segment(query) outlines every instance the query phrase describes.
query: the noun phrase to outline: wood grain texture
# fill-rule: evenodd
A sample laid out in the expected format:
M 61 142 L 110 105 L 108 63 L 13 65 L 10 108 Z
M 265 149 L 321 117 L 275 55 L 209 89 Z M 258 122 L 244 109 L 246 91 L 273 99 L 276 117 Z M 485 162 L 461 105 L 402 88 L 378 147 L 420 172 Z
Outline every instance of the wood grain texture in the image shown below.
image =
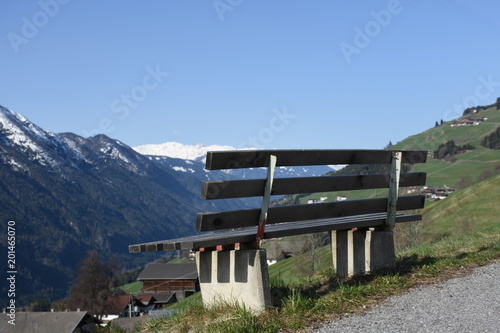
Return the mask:
M 273 155 L 277 156 L 277 166 L 297 166 L 320 165 L 367 164 L 387 164 L 391 163 L 392 150 L 240 150 L 233 151 L 207 152 L 206 167 L 207 170 L 250 168 L 266 167 L 269 163 L 269 156 Z M 397 150 L 403 153 L 402 162 L 414 164 L 421 163 L 425 163 L 427 156 L 427 150 Z
M 369 189 L 388 188 L 389 184 L 389 175 L 383 174 L 377 175 L 328 176 L 318 177 L 288 178 L 275 178 L 273 184 L 272 195 L 284 195 L 304 193 L 329 192 L 338 191 Z M 203 182 L 202 189 L 201 198 L 207 200 L 235 198 L 263 196 L 265 184 L 265 179 L 256 179 L 252 180 L 239 180 Z M 400 180 L 400 187 L 417 186 L 426 184 L 426 173 L 402 173 Z
M 342 217 L 383 212 L 387 213 L 388 198 L 379 198 L 377 199 L 357 200 L 327 203 L 278 207 L 270 207 L 268 214 L 268 219 L 267 224 L 271 224 L 316 219 Z M 254 226 L 258 224 L 260 213 L 260 209 L 251 209 L 247 210 L 241 210 L 210 213 L 199 213 L 197 217 L 196 231 L 210 231 Z M 410 210 L 423 208 L 425 197 L 420 195 L 416 196 L 403 196 L 397 199 L 397 210 Z

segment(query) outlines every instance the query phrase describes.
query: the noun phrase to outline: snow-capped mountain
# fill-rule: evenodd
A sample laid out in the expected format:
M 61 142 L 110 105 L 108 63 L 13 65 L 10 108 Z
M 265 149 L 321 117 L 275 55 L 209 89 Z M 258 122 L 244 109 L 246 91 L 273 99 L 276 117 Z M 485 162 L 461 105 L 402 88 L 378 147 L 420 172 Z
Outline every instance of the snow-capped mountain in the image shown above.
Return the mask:
M 178 173 L 185 173 L 195 175 L 202 180 L 218 180 L 233 177 L 248 179 L 265 177 L 266 173 L 265 168 L 253 169 L 240 169 L 216 171 L 207 172 L 203 171 L 207 151 L 220 151 L 237 150 L 234 147 L 221 145 L 212 145 L 208 146 L 203 144 L 191 145 L 185 145 L 181 143 L 173 142 L 167 142 L 162 144 L 154 144 L 132 147 L 138 152 L 147 156 L 152 160 Z M 307 166 L 303 167 L 280 167 L 276 169 L 276 177 L 289 177 L 316 176 L 323 175 L 334 170 L 340 169 L 339 166 Z
M 60 137 L 49 131 L 47 131 L 34 124 L 21 115 L 1 106 L 0 107 L 0 141 L 3 145 L 14 147 L 32 160 L 37 162 L 42 165 L 58 169 L 57 158 L 53 155 L 71 153 L 72 150 L 65 146 Z M 26 170 L 26 166 L 14 156 L 6 156 L 7 149 L 0 146 L 0 155 L 3 155 L 6 163 L 16 168 Z M 79 159 L 74 154 L 72 157 Z
M 234 150 L 235 148 L 230 146 L 212 145 L 208 146 L 203 144 L 190 145 L 174 142 L 166 142 L 161 144 L 151 144 L 134 147 L 132 148 L 143 155 L 158 156 L 165 156 L 178 159 L 198 161 L 204 161 L 207 151 L 217 151 Z
M 35 163 L 46 168 L 51 171 L 59 173 L 62 178 L 67 177 L 69 169 L 82 170 L 99 170 L 99 165 L 109 160 L 113 160 L 128 170 L 145 176 L 149 167 L 149 161 L 118 140 L 114 140 L 104 135 L 100 135 L 86 139 L 71 133 L 55 134 L 42 128 L 31 122 L 23 116 L 4 107 L 0 106 L 0 162 L 4 162 L 16 170 L 22 170 L 29 173 L 30 169 L 29 164 Z

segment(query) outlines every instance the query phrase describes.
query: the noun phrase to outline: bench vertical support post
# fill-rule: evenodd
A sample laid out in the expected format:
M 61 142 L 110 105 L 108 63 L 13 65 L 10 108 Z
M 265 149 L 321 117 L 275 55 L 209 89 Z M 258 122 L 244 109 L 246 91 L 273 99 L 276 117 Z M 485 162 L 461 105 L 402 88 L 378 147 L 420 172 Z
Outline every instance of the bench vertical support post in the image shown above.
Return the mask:
M 395 252 L 393 234 L 393 230 L 372 230 L 362 229 L 360 230 L 337 230 L 331 231 L 331 242 L 333 262 L 334 267 L 337 277 L 341 279 L 356 275 L 371 273 L 381 270 L 395 269 Z
M 271 305 L 271 297 L 266 254 L 265 249 L 252 249 L 250 250 L 210 251 L 196 252 L 196 258 L 197 266 L 203 303 L 205 307 L 223 306 L 227 304 L 234 305 L 236 304 L 254 313 L 259 313 L 264 311 L 266 307 Z
M 331 240 L 331 244 L 333 263 L 334 269 L 337 277 L 342 278 L 348 276 L 348 230 L 334 230 L 330 232 Z
M 359 230 L 348 230 L 348 276 L 363 274 L 366 272 L 365 267 L 367 261 L 365 257 L 366 236 L 367 230 L 363 229 Z
M 265 226 L 267 222 L 267 217 L 270 201 L 272 190 L 272 186 L 274 181 L 274 177 L 277 160 L 276 155 L 270 155 L 269 166 L 267 172 L 266 184 L 265 186 L 264 195 L 262 201 L 262 205 L 256 239 L 257 243 L 257 247 L 258 249 L 261 245 L 264 235 Z
M 398 195 L 401 164 L 402 152 L 393 152 L 392 156 L 391 167 L 389 182 L 389 191 L 388 200 L 387 217 L 385 230 L 393 230 L 395 226 L 395 222 L 397 211 L 397 205 Z

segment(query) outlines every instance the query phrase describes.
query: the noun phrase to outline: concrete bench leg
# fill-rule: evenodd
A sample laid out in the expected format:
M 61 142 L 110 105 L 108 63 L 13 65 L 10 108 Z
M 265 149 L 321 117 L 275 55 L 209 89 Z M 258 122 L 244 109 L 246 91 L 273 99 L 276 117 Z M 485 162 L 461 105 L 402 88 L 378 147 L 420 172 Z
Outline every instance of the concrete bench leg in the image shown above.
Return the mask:
M 348 276 L 348 230 L 335 230 L 330 232 L 331 238 L 331 244 L 333 263 L 334 269 L 336 273 L 336 276 L 342 279 Z
M 349 230 L 348 230 L 331 231 L 331 242 L 333 262 L 337 277 L 342 278 L 359 274 L 363 274 L 385 269 L 391 269 L 395 268 L 395 255 L 393 235 L 392 231 Z
M 223 303 L 235 304 L 236 303 L 255 313 L 263 312 L 266 306 L 271 306 L 271 299 L 266 254 L 264 249 L 256 250 L 240 250 L 196 252 L 196 258 L 201 291 L 204 307 L 211 307 Z
M 369 273 L 379 270 L 394 269 L 396 266 L 396 261 L 393 231 L 367 231 L 366 237 L 365 256 L 368 259 L 366 263 L 366 272 Z

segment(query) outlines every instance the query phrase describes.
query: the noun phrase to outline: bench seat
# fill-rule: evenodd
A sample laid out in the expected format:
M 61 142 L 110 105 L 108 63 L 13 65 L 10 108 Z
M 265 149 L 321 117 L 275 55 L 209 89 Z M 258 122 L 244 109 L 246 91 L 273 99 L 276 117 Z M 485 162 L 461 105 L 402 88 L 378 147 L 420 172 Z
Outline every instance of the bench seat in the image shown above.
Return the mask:
M 264 235 L 264 239 L 276 238 L 318 232 L 356 228 L 381 227 L 385 225 L 387 217 L 387 213 L 377 213 L 345 217 L 308 220 L 291 223 L 283 223 L 271 224 L 266 227 Z M 254 241 L 257 227 L 246 227 L 233 230 L 227 230 L 222 232 L 206 233 L 188 237 L 131 245 L 129 247 L 129 252 L 133 253 L 163 251 L 188 250 L 197 250 L 201 248 L 210 248 L 221 245 L 232 245 L 236 243 L 249 243 Z M 399 213 L 396 217 L 396 223 L 418 221 L 422 219 L 421 215 L 415 214 L 405 214 Z

